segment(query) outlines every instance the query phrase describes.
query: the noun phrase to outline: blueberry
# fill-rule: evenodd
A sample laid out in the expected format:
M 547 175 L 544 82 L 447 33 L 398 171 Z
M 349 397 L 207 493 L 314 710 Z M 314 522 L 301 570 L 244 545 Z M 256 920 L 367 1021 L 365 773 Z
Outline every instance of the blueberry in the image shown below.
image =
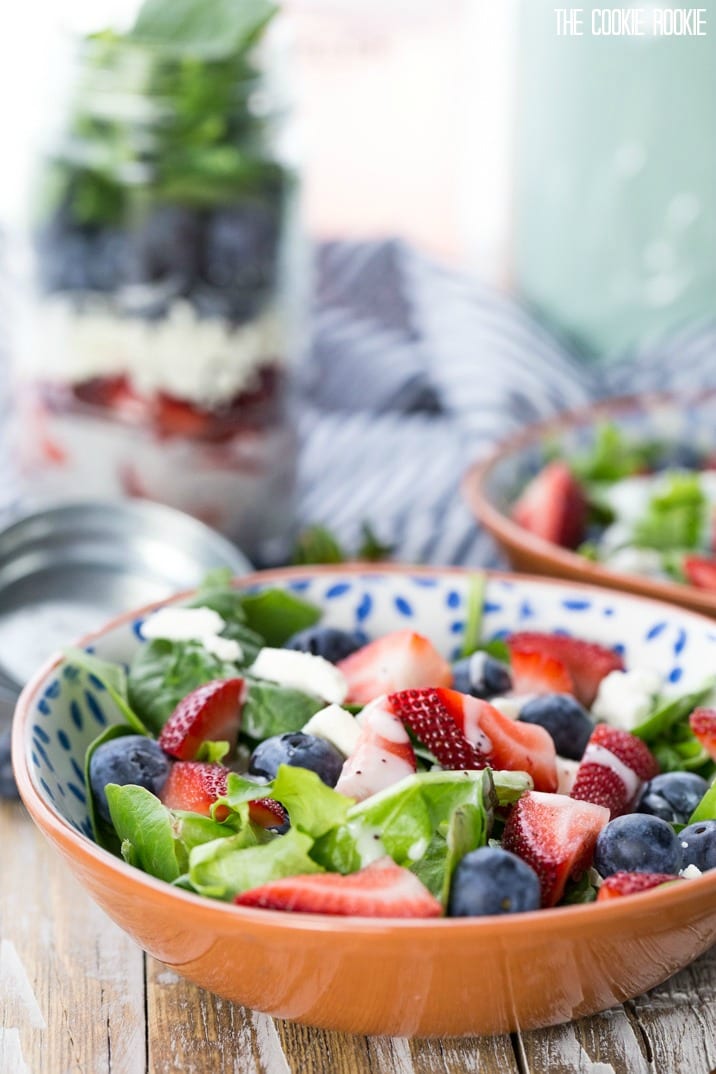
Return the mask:
M 460 660 L 452 665 L 453 679 L 453 688 L 459 692 L 480 698 L 487 699 L 508 693 L 512 688 L 512 678 L 507 665 L 482 651 L 477 651 L 470 656 Z
M 303 630 L 291 636 L 285 643 L 284 648 L 305 652 L 322 657 L 331 662 L 336 663 L 350 655 L 364 645 L 364 639 L 355 633 L 326 627 L 314 626 Z
M 11 732 L 9 728 L 0 735 L 0 798 L 12 799 L 18 797 L 18 792 L 12 769 L 11 760 Z
M 639 812 L 657 816 L 673 824 L 686 824 L 697 805 L 708 789 L 708 782 L 696 773 L 675 771 L 661 773 L 645 784 L 635 808 Z
M 525 722 L 539 725 L 546 729 L 553 739 L 556 751 L 560 756 L 574 760 L 580 760 L 595 726 L 584 707 L 570 694 L 555 693 L 540 695 L 525 703 L 519 714 L 519 719 Z
M 273 209 L 258 202 L 252 202 L 227 209 L 217 210 L 210 216 L 207 227 L 202 276 L 209 285 L 222 289 L 236 289 L 263 290 L 272 286 L 276 266 L 279 231 L 279 217 Z
M 540 884 L 536 872 L 524 861 L 515 855 L 501 848 L 483 847 L 465 854 L 453 874 L 448 907 L 449 916 L 471 916 L 504 914 L 535 910 L 540 907 Z
M 169 278 L 181 278 L 187 288 L 192 286 L 197 279 L 200 269 L 205 221 L 196 210 L 176 205 L 165 205 L 153 210 L 144 221 L 144 225 L 135 237 L 139 279 L 144 282 L 160 281 Z
M 703 872 L 712 869 L 716 868 L 716 818 L 696 822 L 682 829 L 678 836 L 683 853 L 683 867 L 693 864 Z
M 128 735 L 115 738 L 99 745 L 91 757 L 89 768 L 90 785 L 99 817 L 110 823 L 111 819 L 105 792 L 106 785 L 112 783 L 122 786 L 131 784 L 143 787 L 159 795 L 170 771 L 171 761 L 154 740 L 142 735 Z
M 333 788 L 337 782 L 344 763 L 344 757 L 336 747 L 326 740 L 299 731 L 273 736 L 260 743 L 253 752 L 249 761 L 249 771 L 251 775 L 272 779 L 276 776 L 278 768 L 281 764 L 304 768 L 315 772 L 323 782 Z
M 669 823 L 658 817 L 642 813 L 633 813 L 618 817 L 608 823 L 598 836 L 595 849 L 594 866 L 603 878 L 620 871 L 677 874 L 682 866 L 682 849 L 680 840 Z

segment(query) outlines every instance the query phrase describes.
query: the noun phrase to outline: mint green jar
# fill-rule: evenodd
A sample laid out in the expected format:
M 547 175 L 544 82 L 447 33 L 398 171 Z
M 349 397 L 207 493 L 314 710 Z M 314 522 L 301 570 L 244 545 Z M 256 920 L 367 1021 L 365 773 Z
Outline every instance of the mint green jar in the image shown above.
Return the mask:
M 608 26 L 599 3 L 581 3 L 583 36 L 558 36 L 554 2 L 550 0 L 521 0 L 513 269 L 517 290 L 553 326 L 569 335 L 586 356 L 607 361 L 689 322 L 716 314 L 716 0 L 701 0 L 706 36 L 602 36 L 592 32 Z M 655 5 L 627 4 L 644 9 L 643 26 L 651 32 Z

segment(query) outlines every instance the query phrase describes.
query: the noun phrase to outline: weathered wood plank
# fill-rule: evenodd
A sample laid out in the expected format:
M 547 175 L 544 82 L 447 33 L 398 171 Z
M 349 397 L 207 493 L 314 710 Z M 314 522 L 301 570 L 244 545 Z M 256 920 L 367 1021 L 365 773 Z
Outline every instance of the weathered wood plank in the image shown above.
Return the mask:
M 508 1037 L 437 1041 L 410 1041 L 400 1038 L 363 1037 L 318 1030 L 278 1020 L 235 1006 L 187 983 L 163 966 L 149 959 L 148 970 L 149 1074 L 170 1074 L 178 1070 L 191 1074 L 323 1074 L 432 1074 L 517 1074 L 518 1069 Z
M 235 1005 L 194 986 L 154 960 L 147 959 L 147 1010 L 149 1050 L 149 1074 L 169 1074 L 180 1070 L 184 1074 L 292 1074 L 276 1024 L 267 1016 Z
M 716 946 L 700 959 L 671 979 L 627 1005 L 643 1034 L 648 1051 L 652 1057 L 655 1070 L 693 1074 L 711 1074 L 716 1068 Z
M 552 1028 L 517 1035 L 518 1045 L 521 1049 L 523 1068 L 531 1074 L 619 1074 L 648 1074 L 652 1069 L 644 1053 L 642 1040 L 623 1007 L 616 1007 L 595 1016 Z
M 2 852 L 0 898 L 0 1073 L 10 1074 L 145 1074 L 145 1048 L 143 956 L 135 944 L 85 895 L 63 862 L 35 829 L 22 806 L 0 801 L 0 845 Z
M 510 1039 L 507 1035 L 494 1037 L 412 1041 L 410 1046 L 413 1056 L 415 1074 L 518 1074 L 518 1068 Z

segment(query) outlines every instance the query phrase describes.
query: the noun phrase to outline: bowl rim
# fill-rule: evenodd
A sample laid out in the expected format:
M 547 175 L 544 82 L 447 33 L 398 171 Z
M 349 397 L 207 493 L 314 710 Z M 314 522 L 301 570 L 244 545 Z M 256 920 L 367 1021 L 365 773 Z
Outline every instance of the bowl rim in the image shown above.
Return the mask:
M 692 893 L 716 890 L 716 869 L 680 883 L 671 883 L 622 898 L 594 902 L 495 916 L 452 918 L 377 918 L 282 911 L 240 906 L 177 888 L 123 861 L 77 830 L 49 806 L 31 778 L 25 747 L 25 733 L 36 696 L 49 674 L 62 662 L 62 653 L 51 655 L 30 679 L 18 699 L 12 726 L 12 765 L 22 801 L 39 829 L 68 855 L 91 870 L 106 870 L 146 893 L 153 901 L 176 900 L 190 913 L 222 929 L 260 926 L 285 928 L 292 932 L 339 932 L 361 936 L 395 931 L 420 934 L 436 928 L 453 934 L 485 934 L 508 926 L 510 936 L 535 936 L 535 931 L 551 932 L 553 925 L 576 928 L 596 919 L 603 923 L 633 915 L 635 904 L 639 911 L 689 901 Z M 341 574 L 433 576 L 446 574 L 465 577 L 482 569 L 468 567 L 352 562 L 339 564 L 279 567 L 235 577 L 232 584 L 237 588 L 304 578 L 308 575 Z M 193 588 L 118 615 L 72 644 L 82 646 L 164 605 L 182 600 L 198 591 Z M 604 592 L 603 588 L 580 582 L 505 571 L 483 570 L 488 580 L 534 583 L 547 588 L 565 586 L 590 593 Z M 644 597 L 622 592 L 622 598 L 654 605 L 666 613 L 683 615 L 713 630 L 713 622 L 705 615 Z M 583 917 L 591 909 L 591 917 Z
M 525 551 L 551 575 L 558 566 L 577 582 L 577 576 L 596 586 L 603 586 L 662 601 L 688 602 L 690 609 L 705 613 L 716 614 L 716 594 L 693 586 L 612 570 L 532 533 L 519 525 L 493 503 L 486 492 L 490 475 L 498 465 L 511 455 L 550 436 L 626 413 L 664 406 L 692 405 L 716 398 L 715 388 L 636 393 L 600 400 L 595 403 L 563 411 L 559 414 L 531 425 L 496 445 L 485 458 L 474 462 L 465 472 L 461 481 L 461 492 L 472 512 L 501 545 Z

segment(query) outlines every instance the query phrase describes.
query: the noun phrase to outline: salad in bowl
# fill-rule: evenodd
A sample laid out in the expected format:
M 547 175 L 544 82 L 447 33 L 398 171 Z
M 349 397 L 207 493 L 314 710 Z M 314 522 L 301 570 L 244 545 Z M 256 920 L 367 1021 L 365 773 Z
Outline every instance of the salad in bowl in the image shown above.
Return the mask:
M 502 1031 L 508 1025 L 547 1024 L 608 1005 L 622 995 L 605 948 L 629 938 L 641 950 L 647 936 L 673 922 L 670 906 L 695 907 L 695 925 L 629 977 L 637 992 L 686 963 L 713 941 L 713 898 L 703 901 L 716 874 L 716 712 L 711 707 L 716 636 L 699 618 L 614 594 L 535 580 L 454 571 L 341 567 L 267 572 L 234 585 L 216 574 L 192 596 L 126 618 L 88 642 L 70 649 L 26 689 L 14 733 L 19 788 L 34 817 L 75 866 L 92 894 L 153 954 L 204 985 L 241 1002 L 310 1023 L 367 1032 L 450 1033 Z M 369 997 L 390 953 L 385 986 L 423 965 L 418 1011 L 389 1001 L 379 1010 Z M 556 998 L 546 982 L 569 950 L 596 944 L 586 975 Z M 495 957 L 495 996 L 486 998 L 463 962 L 478 947 Z M 547 945 L 542 964 L 523 984 L 515 985 L 531 945 Z M 449 1002 L 458 984 L 481 1001 L 465 1012 Z M 454 963 L 460 972 L 452 985 L 439 967 Z M 323 971 L 329 949 L 330 990 Z
M 516 438 L 499 446 L 489 458 L 473 467 L 464 480 L 464 493 L 478 519 L 494 536 L 515 567 L 605 585 L 676 602 L 699 611 L 716 612 L 716 443 L 713 435 L 716 395 L 712 390 L 698 393 L 650 395 L 607 400 L 527 429 Z

